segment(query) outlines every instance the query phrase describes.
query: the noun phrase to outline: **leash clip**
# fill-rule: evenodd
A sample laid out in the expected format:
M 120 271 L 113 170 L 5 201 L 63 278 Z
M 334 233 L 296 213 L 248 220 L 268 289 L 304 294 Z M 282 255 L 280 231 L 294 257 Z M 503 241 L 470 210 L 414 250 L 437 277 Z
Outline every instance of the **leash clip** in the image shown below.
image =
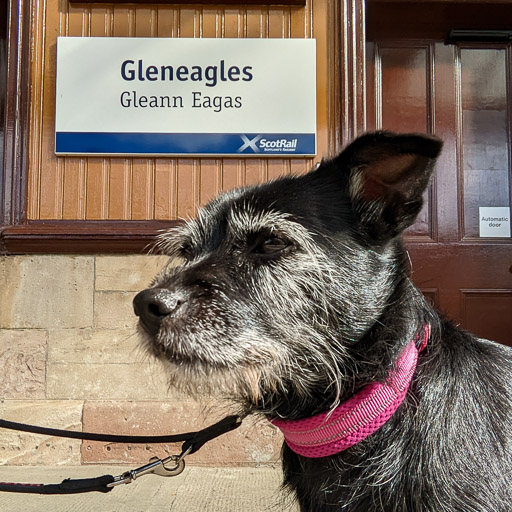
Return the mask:
M 152 457 L 148 464 L 132 470 L 127 471 L 124 473 L 115 477 L 113 482 L 107 484 L 107 487 L 113 487 L 124 484 L 129 484 L 141 476 L 148 474 L 154 474 L 159 476 L 168 477 L 177 476 L 182 473 L 185 468 L 185 462 L 184 458 L 189 454 L 192 449 L 192 445 L 187 448 L 179 455 L 172 455 L 163 459 L 156 457 Z

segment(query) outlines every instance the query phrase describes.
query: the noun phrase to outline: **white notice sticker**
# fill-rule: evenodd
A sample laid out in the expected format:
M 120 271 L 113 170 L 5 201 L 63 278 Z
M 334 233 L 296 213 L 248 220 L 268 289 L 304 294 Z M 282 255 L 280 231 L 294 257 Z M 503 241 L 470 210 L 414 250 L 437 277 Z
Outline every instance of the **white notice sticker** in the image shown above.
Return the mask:
M 479 207 L 480 229 L 480 237 L 497 237 L 502 238 L 511 236 L 510 219 L 510 207 Z

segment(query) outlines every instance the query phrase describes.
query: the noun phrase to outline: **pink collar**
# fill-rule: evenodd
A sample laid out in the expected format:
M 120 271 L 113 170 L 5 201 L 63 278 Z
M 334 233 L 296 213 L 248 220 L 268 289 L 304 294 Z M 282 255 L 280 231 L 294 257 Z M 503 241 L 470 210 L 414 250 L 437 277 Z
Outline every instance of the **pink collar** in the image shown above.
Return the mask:
M 333 410 L 321 413 L 309 418 L 298 420 L 271 420 L 283 433 L 287 444 L 296 454 L 311 458 L 316 458 L 328 456 L 341 452 L 365 439 L 376 431 L 388 421 L 405 398 L 415 371 L 419 352 L 426 347 L 430 334 L 430 325 L 425 325 L 423 331 L 423 341 L 418 349 L 416 340 L 411 341 L 404 350 L 397 361 L 396 366 L 384 383 L 374 382 L 370 383 L 345 402 L 341 404 Z

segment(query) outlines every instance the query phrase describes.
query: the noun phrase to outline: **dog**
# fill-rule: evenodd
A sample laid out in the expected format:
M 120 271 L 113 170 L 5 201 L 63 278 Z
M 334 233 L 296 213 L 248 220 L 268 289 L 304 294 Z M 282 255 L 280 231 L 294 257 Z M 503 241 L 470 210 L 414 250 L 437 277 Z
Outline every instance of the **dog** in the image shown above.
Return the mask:
M 443 143 L 434 136 L 377 132 L 361 135 L 336 156 L 304 175 L 283 177 L 270 182 L 225 193 L 198 211 L 197 217 L 161 235 L 157 244 L 164 253 L 184 260 L 181 266 L 162 270 L 150 288 L 139 293 L 133 301 L 147 349 L 167 363 L 171 381 L 180 389 L 195 394 L 212 393 L 233 399 L 244 413 L 261 413 L 284 432 L 283 454 L 284 488 L 297 498 L 301 512 L 351 511 L 418 512 L 512 511 L 512 354 L 510 348 L 478 338 L 457 327 L 434 310 L 410 280 L 401 234 L 413 223 L 423 204 L 422 198 Z

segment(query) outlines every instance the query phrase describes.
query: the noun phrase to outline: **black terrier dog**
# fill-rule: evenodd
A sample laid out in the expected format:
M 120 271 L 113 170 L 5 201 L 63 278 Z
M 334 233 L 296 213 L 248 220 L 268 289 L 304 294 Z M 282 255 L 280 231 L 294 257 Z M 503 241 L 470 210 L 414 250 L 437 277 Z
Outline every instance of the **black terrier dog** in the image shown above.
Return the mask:
M 172 381 L 184 391 L 219 394 L 240 402 L 243 412 L 261 412 L 284 432 L 286 442 L 283 448 L 284 485 L 296 495 L 302 511 L 503 512 L 512 510 L 512 352 L 506 347 L 480 339 L 456 327 L 433 310 L 410 281 L 400 234 L 414 221 L 423 204 L 422 196 L 443 143 L 434 137 L 380 132 L 362 135 L 337 156 L 305 175 L 288 177 L 224 194 L 199 211 L 198 217 L 161 236 L 159 246 L 168 254 L 185 260 L 181 267 L 164 269 L 151 288 L 140 293 L 133 302 L 149 350 L 167 362 Z

